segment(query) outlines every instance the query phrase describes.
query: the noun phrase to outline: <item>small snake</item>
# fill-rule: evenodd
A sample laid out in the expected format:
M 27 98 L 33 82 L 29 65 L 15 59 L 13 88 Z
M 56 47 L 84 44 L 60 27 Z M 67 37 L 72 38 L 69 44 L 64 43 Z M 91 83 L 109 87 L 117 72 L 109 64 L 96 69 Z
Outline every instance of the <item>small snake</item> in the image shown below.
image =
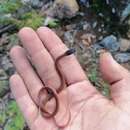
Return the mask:
M 51 87 L 47 87 L 44 83 L 45 87 L 41 88 L 41 90 L 40 90 L 38 95 L 39 103 L 39 108 L 41 113 L 43 117 L 47 118 L 51 118 L 55 116 L 57 113 L 59 109 L 59 104 L 58 93 L 62 91 L 66 86 L 66 82 L 64 77 L 62 73 L 61 72 L 59 65 L 59 61 L 63 58 L 67 56 L 72 55 L 75 51 L 75 49 L 70 49 L 68 50 L 57 58 L 55 62 L 55 66 L 56 70 L 59 75 L 61 82 L 60 87 L 56 90 L 55 90 Z M 53 97 L 55 101 L 55 107 L 52 113 L 48 112 L 45 107 L 48 101 L 52 99 Z

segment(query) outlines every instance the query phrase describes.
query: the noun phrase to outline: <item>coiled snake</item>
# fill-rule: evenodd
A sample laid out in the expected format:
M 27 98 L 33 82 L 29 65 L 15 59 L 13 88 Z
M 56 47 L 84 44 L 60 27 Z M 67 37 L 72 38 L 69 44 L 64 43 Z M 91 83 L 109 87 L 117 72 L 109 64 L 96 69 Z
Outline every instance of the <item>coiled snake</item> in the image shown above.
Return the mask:
M 75 52 L 75 49 L 70 49 L 68 50 L 57 58 L 55 61 L 55 67 L 57 71 L 57 72 L 59 75 L 61 82 L 61 83 L 58 89 L 56 90 L 55 90 L 51 87 L 47 87 L 44 83 L 45 87 L 41 88 L 41 90 L 40 90 L 38 95 L 39 103 L 39 109 L 41 113 L 42 116 L 46 118 L 53 118 L 57 113 L 59 109 L 59 104 L 58 93 L 59 93 L 64 89 L 66 88 L 66 82 L 64 77 L 62 73 L 61 72 L 59 64 L 59 61 L 64 57 L 71 55 Z M 48 101 L 52 99 L 53 97 L 55 101 L 55 107 L 52 113 L 48 112 L 45 108 L 46 105 Z

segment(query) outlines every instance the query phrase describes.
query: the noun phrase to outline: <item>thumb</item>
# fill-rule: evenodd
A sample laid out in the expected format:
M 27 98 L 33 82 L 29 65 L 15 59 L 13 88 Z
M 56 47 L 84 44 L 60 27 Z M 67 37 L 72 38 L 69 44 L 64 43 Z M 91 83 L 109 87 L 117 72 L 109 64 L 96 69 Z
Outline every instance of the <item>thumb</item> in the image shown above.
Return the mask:
M 113 84 L 127 77 L 128 77 L 129 73 L 128 70 L 127 70 L 115 61 L 112 56 L 109 52 L 104 52 L 106 53 L 102 53 L 100 56 L 100 70 L 104 79 L 108 81 L 108 83 Z
M 110 84 L 111 98 L 112 96 L 113 101 L 117 104 L 123 104 L 129 101 L 130 99 L 130 74 L 127 69 L 126 69 L 119 64 L 115 61 L 110 53 L 106 52 L 100 55 L 100 70 L 104 79 Z

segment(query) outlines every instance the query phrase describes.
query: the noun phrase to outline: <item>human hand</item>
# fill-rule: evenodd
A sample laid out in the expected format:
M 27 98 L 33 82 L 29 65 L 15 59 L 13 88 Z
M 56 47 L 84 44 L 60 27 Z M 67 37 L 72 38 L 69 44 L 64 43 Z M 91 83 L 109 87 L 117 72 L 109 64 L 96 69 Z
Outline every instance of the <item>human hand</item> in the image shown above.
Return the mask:
M 111 96 L 111 100 L 107 99 L 98 92 L 95 88 L 89 81 L 81 68 L 74 55 L 61 59 L 60 64 L 63 75 L 64 75 L 68 85 L 67 89 L 67 93 L 69 93 L 69 104 L 71 116 L 71 119 L 69 123 L 65 128 L 60 128 L 63 130 L 130 130 L 130 73 L 124 68 L 115 61 L 109 53 L 103 53 L 100 57 L 100 68 L 103 78 L 110 84 Z M 31 130 L 59 130 L 53 119 L 47 119 L 42 116 L 39 112 L 38 105 L 38 94 L 40 90 L 44 85 L 52 87 L 55 89 L 60 85 L 60 78 L 55 68 L 55 59 L 62 54 L 68 49 L 57 36 L 49 29 L 45 27 L 41 27 L 35 32 L 29 28 L 23 28 L 18 34 L 22 42 L 23 47 L 17 46 L 11 49 L 10 55 L 18 73 L 13 75 L 10 79 L 10 83 L 11 89 L 16 100 L 21 109 L 26 120 Z M 62 106 L 56 116 L 57 121 L 64 123 L 68 118 L 66 115 L 63 119 L 64 106 L 63 108 Z M 63 97 L 66 90 L 64 90 L 59 93 L 59 99 L 62 104 L 66 103 L 65 102 Z M 30 62 L 30 60 L 35 67 L 39 76 L 36 73 L 32 67 Z M 44 84 L 40 81 L 43 80 Z

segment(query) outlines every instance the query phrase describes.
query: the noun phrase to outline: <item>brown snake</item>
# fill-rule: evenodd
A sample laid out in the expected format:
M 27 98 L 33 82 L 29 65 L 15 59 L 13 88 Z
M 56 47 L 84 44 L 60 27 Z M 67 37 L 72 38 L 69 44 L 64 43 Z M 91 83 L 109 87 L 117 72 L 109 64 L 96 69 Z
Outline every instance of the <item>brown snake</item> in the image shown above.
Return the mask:
M 55 61 L 55 66 L 56 70 L 59 75 L 61 82 L 61 83 L 58 89 L 56 90 L 55 90 L 51 87 L 47 87 L 44 83 L 45 87 L 41 88 L 41 90 L 40 90 L 38 95 L 39 103 L 39 109 L 41 113 L 42 116 L 46 118 L 50 118 L 54 117 L 57 113 L 59 109 L 59 104 L 58 93 L 60 93 L 64 88 L 65 90 L 66 84 L 66 82 L 64 77 L 60 69 L 59 62 L 62 58 L 73 54 L 75 51 L 75 49 L 70 49 L 68 50 L 57 58 Z M 55 101 L 55 107 L 52 113 L 48 112 L 45 108 L 46 105 L 48 101 L 52 99 L 53 97 Z

